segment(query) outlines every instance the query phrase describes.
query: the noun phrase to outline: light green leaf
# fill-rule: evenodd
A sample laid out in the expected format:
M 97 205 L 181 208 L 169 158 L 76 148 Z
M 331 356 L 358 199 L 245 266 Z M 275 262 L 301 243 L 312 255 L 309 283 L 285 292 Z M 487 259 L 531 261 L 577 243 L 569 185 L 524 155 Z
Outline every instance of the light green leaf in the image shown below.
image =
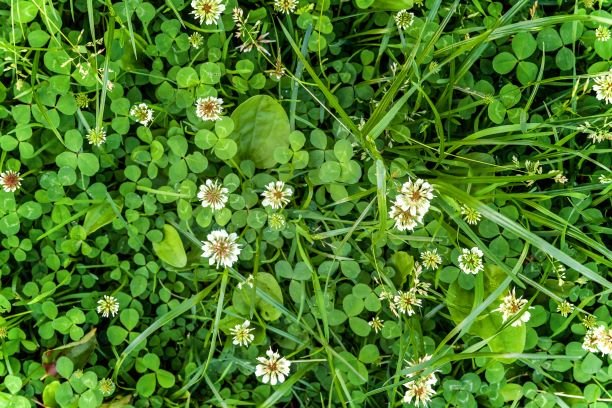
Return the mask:
M 238 151 L 237 155 L 240 160 L 248 159 L 253 161 L 258 168 L 270 168 L 275 165 L 274 152 L 277 147 L 289 147 L 290 124 L 286 113 L 282 106 L 272 97 L 265 95 L 258 95 L 248 99 L 237 107 L 231 116 L 236 128 L 230 137 L 237 141 Z
M 153 250 L 160 259 L 168 264 L 177 268 L 181 268 L 185 266 L 187 262 L 187 258 L 183 244 L 178 233 L 175 228 L 170 225 L 165 224 L 163 228 L 164 234 L 164 239 L 160 242 L 153 242 Z

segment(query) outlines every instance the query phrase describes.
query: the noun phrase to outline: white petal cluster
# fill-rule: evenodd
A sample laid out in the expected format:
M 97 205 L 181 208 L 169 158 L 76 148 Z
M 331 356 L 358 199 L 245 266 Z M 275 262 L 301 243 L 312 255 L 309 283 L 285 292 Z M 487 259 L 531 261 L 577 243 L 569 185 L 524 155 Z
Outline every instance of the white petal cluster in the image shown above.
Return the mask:
M 238 236 L 234 233 L 227 234 L 229 233 L 224 230 L 216 230 L 207 235 L 207 241 L 202 241 L 203 245 L 202 248 L 203 254 L 202 256 L 209 259 L 209 264 L 211 265 L 216 264 L 217 269 L 220 265 L 226 267 L 231 267 L 238 259 L 240 252 L 240 246 L 236 243 Z
M 273 385 L 284 382 L 290 371 L 291 362 L 280 356 L 281 355 L 270 348 L 266 353 L 267 357 L 258 357 L 257 360 L 260 364 L 256 366 L 255 376 L 260 377 L 263 383 L 269 383 Z
M 413 231 L 416 226 L 421 223 L 425 214 L 429 211 L 430 203 L 434 196 L 433 191 L 433 187 L 426 181 L 422 179 L 416 179 L 414 182 L 410 179 L 403 184 L 398 195 L 393 203 L 389 212 L 389 217 L 395 221 L 395 226 L 398 230 L 403 231 L 408 230 Z

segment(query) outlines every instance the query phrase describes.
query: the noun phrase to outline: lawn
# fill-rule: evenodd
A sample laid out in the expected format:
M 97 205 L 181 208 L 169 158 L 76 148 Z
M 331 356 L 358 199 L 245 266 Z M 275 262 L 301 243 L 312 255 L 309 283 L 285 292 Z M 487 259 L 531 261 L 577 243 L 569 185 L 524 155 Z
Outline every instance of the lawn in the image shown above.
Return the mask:
M 122 0 L 0 0 L 0 408 L 323 407 L 448 407 L 603 408 L 612 406 L 612 0 Z

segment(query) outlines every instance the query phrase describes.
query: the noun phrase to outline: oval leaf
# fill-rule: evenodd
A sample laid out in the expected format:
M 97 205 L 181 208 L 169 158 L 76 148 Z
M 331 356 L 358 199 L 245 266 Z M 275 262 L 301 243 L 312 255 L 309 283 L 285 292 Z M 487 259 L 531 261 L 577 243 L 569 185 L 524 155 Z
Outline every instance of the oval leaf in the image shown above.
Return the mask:
M 258 168 L 272 168 L 276 163 L 274 152 L 277 147 L 289 147 L 290 124 L 286 113 L 282 106 L 272 97 L 265 95 L 259 95 L 250 98 L 238 106 L 231 115 L 235 128 L 231 136 L 238 143 L 238 151 L 237 155 L 239 160 L 252 160 Z

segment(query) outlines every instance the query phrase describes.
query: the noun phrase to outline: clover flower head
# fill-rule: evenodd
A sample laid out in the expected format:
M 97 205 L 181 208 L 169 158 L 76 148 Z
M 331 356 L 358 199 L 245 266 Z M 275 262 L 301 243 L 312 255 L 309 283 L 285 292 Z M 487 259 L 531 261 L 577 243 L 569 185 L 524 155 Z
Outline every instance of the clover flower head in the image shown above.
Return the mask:
M 8 170 L 0 173 L 0 185 L 5 192 L 14 192 L 18 190 L 21 186 L 21 182 L 23 179 L 20 175 L 20 173 L 12 170 Z
M 102 315 L 102 317 L 116 316 L 119 310 L 119 302 L 114 296 L 105 295 L 100 299 L 98 300 L 97 313 Z
M 136 121 L 140 123 L 144 126 L 148 126 L 148 125 L 153 119 L 153 110 L 149 108 L 146 103 L 141 103 L 132 107 L 129 113 Z
M 463 247 L 461 255 L 459 255 L 458 260 L 459 266 L 462 272 L 469 274 L 476 274 L 485 268 L 482 261 L 483 253 L 478 247 L 474 247 L 470 249 L 464 248 Z
M 502 314 L 502 319 L 504 323 L 510 318 L 522 312 L 518 318 L 512 324 L 513 327 L 517 327 L 529 321 L 531 316 L 529 311 L 523 310 L 528 301 L 519 296 L 517 299 L 515 292 L 515 288 L 513 288 L 509 294 L 503 298 L 502 302 L 496 310 Z
M 261 377 L 261 381 L 264 383 L 270 383 L 270 385 L 274 385 L 284 382 L 290 371 L 291 362 L 280 356 L 281 355 L 270 348 L 266 353 L 266 357 L 258 357 L 257 361 L 261 364 L 257 364 L 255 373 L 256 377 Z
M 95 128 L 90 128 L 86 136 L 86 138 L 90 144 L 98 147 L 105 143 L 106 139 L 106 133 L 104 129 L 97 127 Z
M 288 204 L 293 193 L 292 189 L 286 186 L 284 182 L 280 181 L 272 182 L 266 185 L 266 190 L 261 194 L 264 199 L 261 204 L 265 207 L 270 207 L 273 209 L 278 209 L 283 207 Z
M 239 237 L 234 233 L 227 234 L 229 233 L 224 230 L 216 230 L 207 235 L 207 241 L 202 241 L 202 250 L 203 252 L 202 257 L 208 258 L 210 265 L 216 264 L 217 269 L 221 265 L 225 267 L 231 267 L 237 260 L 241 250 L 239 246 L 236 242 Z
M 221 119 L 221 115 L 223 111 L 223 106 L 222 108 L 223 101 L 221 98 L 217 98 L 212 96 L 209 96 L 204 98 L 198 98 L 195 105 L 196 109 L 196 114 L 201 120 L 206 121 L 216 121 Z
M 206 182 L 199 187 L 199 191 L 197 195 L 198 198 L 201 202 L 202 207 L 210 207 L 214 210 L 220 210 L 224 208 L 228 200 L 228 194 L 229 190 L 215 180 L 208 179 Z
M 204 24 L 209 25 L 217 23 L 221 15 L 225 9 L 225 5 L 223 4 L 222 0 L 192 0 L 191 5 L 193 9 L 191 13 L 199 20 L 201 25 Z
M 250 333 L 255 329 L 249 327 L 250 325 L 250 320 L 246 320 L 241 324 L 235 325 L 230 331 L 233 336 L 233 344 L 241 346 L 248 346 L 254 339 L 254 335 Z

